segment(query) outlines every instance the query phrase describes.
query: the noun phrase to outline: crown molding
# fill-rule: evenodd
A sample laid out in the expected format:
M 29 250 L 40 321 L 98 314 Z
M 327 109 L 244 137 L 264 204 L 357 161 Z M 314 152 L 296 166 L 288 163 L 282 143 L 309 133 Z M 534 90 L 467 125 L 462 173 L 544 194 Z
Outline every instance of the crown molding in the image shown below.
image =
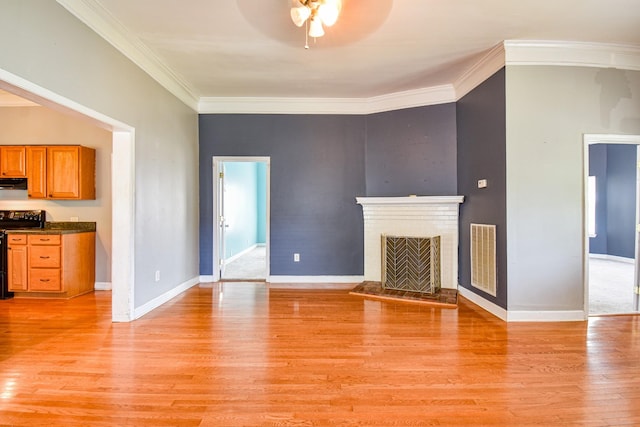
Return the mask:
M 202 114 L 231 114 L 235 113 L 246 114 L 350 114 L 355 115 L 375 113 L 415 107 L 455 102 L 455 91 L 452 85 L 437 86 L 388 94 L 369 98 L 278 98 L 256 97 L 202 97 L 198 105 L 198 112 Z
M 474 64 L 457 79 L 454 83 L 456 100 L 460 99 L 470 92 L 475 88 L 505 66 L 505 48 L 503 43 L 500 43 L 486 53 L 479 61 Z
M 506 65 L 540 65 L 563 66 L 575 66 L 613 68 L 628 70 L 640 70 L 640 47 L 636 46 L 598 43 L 558 41 L 512 40 L 504 41 Z
M 98 2 L 87 0 L 57 0 L 57 2 L 137 65 L 140 68 L 171 93 L 192 109 L 197 110 L 198 97 L 192 87 L 182 78 L 174 72 L 159 58 L 137 37 L 133 34 L 119 21 L 114 17 Z

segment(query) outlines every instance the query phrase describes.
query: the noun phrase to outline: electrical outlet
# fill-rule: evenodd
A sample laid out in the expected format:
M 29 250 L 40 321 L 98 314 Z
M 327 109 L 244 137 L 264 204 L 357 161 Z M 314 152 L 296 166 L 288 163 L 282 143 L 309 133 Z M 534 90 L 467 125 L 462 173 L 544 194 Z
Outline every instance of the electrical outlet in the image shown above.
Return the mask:
M 156 282 L 160 281 L 160 270 L 156 270 L 155 275 L 155 280 Z
M 294 253 L 293 258 L 294 258 L 294 262 L 299 262 L 300 260 L 300 254 L 298 253 Z
M 78 222 L 79 220 L 80 219 L 76 216 L 72 216 L 71 218 L 70 216 L 70 221 L 73 222 Z

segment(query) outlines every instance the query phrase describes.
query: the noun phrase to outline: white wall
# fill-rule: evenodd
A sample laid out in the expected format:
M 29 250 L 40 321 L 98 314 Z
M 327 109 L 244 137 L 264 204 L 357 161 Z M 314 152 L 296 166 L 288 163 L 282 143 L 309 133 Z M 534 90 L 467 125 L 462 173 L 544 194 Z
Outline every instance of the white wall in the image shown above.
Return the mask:
M 640 134 L 640 72 L 597 68 L 533 66 L 508 66 L 506 70 L 507 152 L 507 189 L 508 311 L 576 311 L 584 308 L 584 268 L 583 181 L 583 133 L 628 134 Z
M 198 133 L 197 113 L 176 98 L 58 4 L 50 0 L 8 0 L 0 3 L 0 69 L 19 77 L 84 106 L 135 128 L 135 189 L 134 306 L 139 307 L 198 276 Z M 162 272 L 159 283 L 154 280 L 156 269 Z

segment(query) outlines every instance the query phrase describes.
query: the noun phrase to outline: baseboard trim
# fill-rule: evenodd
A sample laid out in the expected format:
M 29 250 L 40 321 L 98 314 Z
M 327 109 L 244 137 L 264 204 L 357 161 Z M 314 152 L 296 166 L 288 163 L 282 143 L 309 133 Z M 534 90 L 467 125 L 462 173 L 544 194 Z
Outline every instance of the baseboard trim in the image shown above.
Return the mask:
M 248 248 L 224 260 L 224 264 L 228 264 L 247 254 L 258 247 L 258 246 L 259 245 L 255 244 Z
M 527 311 L 511 310 L 507 312 L 508 317 L 506 322 L 554 322 L 577 321 L 584 321 L 588 319 L 583 310 L 556 310 L 534 311 Z
M 173 298 L 191 288 L 199 283 L 199 278 L 193 278 L 179 285 L 165 293 L 134 309 L 134 315 L 133 320 L 138 319 L 146 314 L 159 307 Z
M 459 295 L 477 305 L 491 314 L 495 316 L 504 321 L 507 321 L 507 311 L 501 307 L 485 299 L 473 292 L 459 285 L 458 290 Z
M 600 259 L 614 261 L 633 264 L 635 263 L 635 259 L 634 258 L 630 258 L 611 255 L 605 254 L 589 254 L 589 258 Z
M 112 290 L 112 283 L 110 282 L 95 282 L 94 286 L 94 290 L 101 290 L 108 291 Z
M 311 284 L 334 283 L 345 283 L 356 284 L 364 281 L 364 276 L 275 276 L 273 275 L 269 277 L 267 281 L 271 283 L 288 283 Z

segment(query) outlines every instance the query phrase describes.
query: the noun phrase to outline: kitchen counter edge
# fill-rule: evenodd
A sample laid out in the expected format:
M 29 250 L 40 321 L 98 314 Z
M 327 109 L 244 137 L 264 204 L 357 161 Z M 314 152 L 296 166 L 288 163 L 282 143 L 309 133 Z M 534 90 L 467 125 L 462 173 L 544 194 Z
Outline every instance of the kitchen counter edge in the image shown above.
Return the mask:
M 5 230 L 5 234 L 68 234 L 88 232 L 96 232 L 96 222 L 46 222 L 44 228 L 40 228 Z

